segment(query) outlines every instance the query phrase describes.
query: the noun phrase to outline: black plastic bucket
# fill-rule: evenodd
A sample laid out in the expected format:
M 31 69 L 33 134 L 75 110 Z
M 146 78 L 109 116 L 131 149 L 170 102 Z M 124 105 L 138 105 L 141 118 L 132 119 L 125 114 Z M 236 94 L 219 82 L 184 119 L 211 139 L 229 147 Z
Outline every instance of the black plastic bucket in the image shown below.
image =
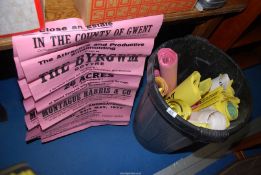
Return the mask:
M 148 60 L 147 73 L 147 81 L 143 95 L 140 101 L 135 115 L 134 124 L 134 132 L 138 141 L 147 149 L 153 152 L 162 153 L 169 153 L 173 152 L 197 142 L 202 142 L 206 143 L 215 142 L 221 142 L 227 139 L 231 135 L 240 130 L 246 123 L 250 115 L 252 107 L 252 103 L 250 93 L 243 74 L 241 70 L 235 62 L 227 55 L 219 49 L 212 45 L 206 40 L 198 37 L 188 36 L 188 37 L 171 40 L 164 43 L 155 50 Z M 195 126 L 191 124 L 179 116 L 173 117 L 166 111 L 169 107 L 165 101 L 161 96 L 155 82 L 154 69 L 159 67 L 158 64 L 157 53 L 160 48 L 170 48 L 177 52 L 179 57 L 178 70 L 178 84 L 191 74 L 194 71 L 199 71 L 201 75 L 201 80 L 209 77 L 214 78 L 223 73 L 227 73 L 230 78 L 234 80 L 233 85 L 236 95 L 241 100 L 239 106 L 239 118 L 231 123 L 229 128 L 225 130 L 212 130 Z

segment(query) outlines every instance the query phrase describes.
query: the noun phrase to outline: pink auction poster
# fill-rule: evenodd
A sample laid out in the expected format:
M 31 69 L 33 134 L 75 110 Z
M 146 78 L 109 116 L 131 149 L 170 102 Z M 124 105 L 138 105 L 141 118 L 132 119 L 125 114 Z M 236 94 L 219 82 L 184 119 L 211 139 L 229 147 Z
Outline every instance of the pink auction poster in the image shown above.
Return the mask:
M 12 38 L 14 50 L 14 59 L 19 79 L 18 83 L 24 98 L 23 101 L 26 113 L 24 118 L 28 131 L 26 135 L 26 141 L 41 139 L 42 142 L 48 142 L 75 132 L 81 131 L 90 127 L 105 125 L 128 125 L 136 93 L 139 87 L 140 81 L 143 74 L 146 57 L 151 54 L 154 44 L 154 40 L 161 27 L 163 20 L 163 15 L 156 15 L 147 17 L 111 22 L 107 26 L 99 25 L 87 29 L 81 19 L 73 18 L 55 21 L 47 23 L 44 30 L 32 34 L 16 36 Z

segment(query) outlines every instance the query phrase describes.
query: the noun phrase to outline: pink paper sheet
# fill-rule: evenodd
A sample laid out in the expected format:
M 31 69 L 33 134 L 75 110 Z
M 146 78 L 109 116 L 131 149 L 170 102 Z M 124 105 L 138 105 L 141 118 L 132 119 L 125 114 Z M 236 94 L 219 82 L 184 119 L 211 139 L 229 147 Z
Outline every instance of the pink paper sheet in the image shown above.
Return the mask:
M 26 136 L 25 141 L 28 142 L 36 139 L 40 139 L 42 131 L 41 130 L 40 126 L 37 126 L 35 127 L 30 130 L 26 132 Z
M 60 31 L 53 32 L 37 33 L 28 35 L 18 36 L 13 37 L 12 40 L 13 44 L 17 50 L 18 56 L 20 61 L 24 61 L 34 57 L 47 54 L 53 52 L 92 40 L 116 39 L 131 38 L 155 38 L 162 24 L 163 20 L 163 15 L 155 15 L 157 16 L 152 16 L 125 20 L 113 22 L 109 26 L 105 26 L 102 28 L 90 29 L 75 31 L 66 31 L 58 32 Z
M 78 57 L 85 54 L 90 57 L 95 54 L 96 56 L 97 54 L 114 55 L 124 53 L 124 55 L 131 54 L 150 55 L 153 47 L 154 42 L 154 38 L 145 38 L 141 40 L 139 39 L 110 40 L 95 41 L 72 47 L 55 52 L 28 60 L 22 62 L 21 64 L 26 80 L 28 83 L 39 78 L 40 75 L 45 72 L 60 66 L 67 62 L 72 63 L 76 62 L 77 58 Z
M 71 115 L 67 118 L 49 128 L 44 131 L 43 132 L 39 126 L 33 128 L 33 129 L 28 131 L 26 137 L 26 141 L 37 138 L 41 138 L 43 143 L 44 142 L 50 141 L 62 136 L 85 129 L 91 126 L 95 126 L 108 124 L 115 125 L 127 125 L 130 119 L 131 106 L 127 106 L 114 103 L 109 103 L 101 101 L 100 103 L 96 104 L 90 104 L 83 108 L 77 112 Z M 103 110 L 97 110 L 103 107 Z
M 63 87 L 49 94 L 43 98 L 37 101 L 34 101 L 32 97 L 28 98 L 24 100 L 24 106 L 27 112 L 28 112 L 36 108 L 37 111 L 39 112 L 48 107 L 56 103 L 61 101 L 71 95 L 72 95 L 81 90 L 89 87 L 106 86 L 124 88 L 132 88 L 130 89 L 138 88 L 140 81 L 141 77 L 139 76 L 125 75 L 118 74 L 104 73 L 96 72 L 92 72 L 87 74 L 86 74 L 74 80 L 67 84 Z
M 98 103 L 102 100 L 106 100 L 107 102 L 112 103 L 124 104 L 132 107 L 136 92 L 136 89 L 121 88 L 109 87 L 98 87 L 96 88 L 88 88 L 83 91 L 71 96 L 64 100 L 52 106 L 45 109 L 39 113 L 37 113 L 37 117 L 42 129 L 44 130 L 53 125 L 68 117 L 70 115 L 74 113 L 90 103 L 94 102 Z
M 77 112 L 70 116 L 66 119 L 49 128 L 42 133 L 41 138 L 43 142 L 49 141 L 54 139 L 58 136 L 60 137 L 68 134 L 74 132 L 85 129 L 88 127 L 89 123 L 103 122 L 103 124 L 108 124 L 127 125 L 130 119 L 131 107 L 132 106 L 126 106 L 118 104 L 102 102 L 98 104 L 90 104 Z M 103 110 L 98 110 L 96 109 L 101 109 L 99 108 L 103 108 Z M 106 108 L 103 107 L 105 106 Z
M 61 133 L 59 133 L 55 135 L 41 139 L 42 143 L 45 143 L 59 138 L 73 133 L 78 132 L 85 129 L 96 126 L 111 125 L 120 125 L 120 126 L 124 125 L 128 125 L 129 122 L 111 122 L 107 121 L 109 122 L 86 122 L 86 123 L 82 125 L 68 130 Z
M 23 104 L 26 112 L 29 112 L 33 110 L 34 108 L 35 110 L 35 102 L 33 98 L 31 97 L 28 98 L 23 100 Z
M 38 125 L 39 125 L 39 120 L 38 122 L 37 114 L 36 110 L 33 110 L 25 114 L 24 118 L 25 120 L 26 125 L 28 129 L 29 130 L 30 130 Z
M 36 101 L 66 85 L 68 83 L 82 75 L 92 71 L 117 74 L 131 75 L 142 76 L 143 74 L 145 59 L 143 56 L 131 55 L 124 56 L 124 55 L 110 57 L 100 56 L 93 56 L 90 61 L 86 54 L 79 57 L 75 63 L 70 64 L 66 64 L 62 66 L 57 69 L 58 73 L 53 70 L 43 73 L 41 78 L 36 80 L 29 84 L 29 88 L 35 101 Z
M 22 93 L 23 97 L 26 99 L 32 96 L 32 94 L 26 81 L 26 79 L 20 79 L 22 80 L 18 80 L 18 84 Z
M 67 19 L 58 20 L 54 21 L 46 22 L 45 25 L 45 31 L 58 31 L 73 30 L 86 29 L 86 28 L 83 21 L 81 19 L 77 18 L 69 18 Z M 13 44 L 13 50 L 15 63 L 17 71 L 18 77 L 18 79 L 22 79 L 24 78 L 24 74 L 21 65 L 19 57 L 18 59 L 17 47 L 16 49 L 16 44 Z
M 114 122 L 106 121 L 97 122 L 95 121 L 89 121 L 91 122 L 87 122 L 77 127 L 62 131 L 55 131 L 58 133 L 54 134 L 51 134 L 49 135 L 44 132 L 42 132 L 40 126 L 38 126 L 34 128 L 31 130 L 27 131 L 26 136 L 26 142 L 28 142 L 36 139 L 40 139 L 42 142 L 43 143 L 51 141 L 59 138 L 73 133 L 78 132 L 85 129 L 95 126 L 112 125 L 119 125 L 121 126 L 130 124 L 128 123 L 130 122 L 118 121 L 112 121 Z M 41 138 L 41 134 L 43 138 Z
M 76 18 L 66 18 L 68 19 L 63 19 L 59 20 L 51 21 L 45 23 L 45 29 L 39 32 L 48 32 L 63 31 L 78 30 L 87 29 L 82 19 Z
M 20 80 L 24 78 L 25 76 L 24 72 L 21 65 L 20 61 L 18 57 L 14 56 L 14 60 L 17 72 L 18 78 Z M 13 50 L 15 50 L 14 48 Z

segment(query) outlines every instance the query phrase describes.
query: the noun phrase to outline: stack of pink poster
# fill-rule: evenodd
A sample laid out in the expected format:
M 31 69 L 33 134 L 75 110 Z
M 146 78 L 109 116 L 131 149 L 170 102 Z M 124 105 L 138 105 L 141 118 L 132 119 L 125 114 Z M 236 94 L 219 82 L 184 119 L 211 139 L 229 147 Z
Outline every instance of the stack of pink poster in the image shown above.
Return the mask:
M 46 23 L 45 30 L 32 34 L 13 37 L 14 59 L 16 66 L 19 80 L 17 80 L 24 98 L 23 102 L 26 113 L 25 120 L 28 131 L 26 137 L 26 141 L 34 139 L 41 139 L 42 142 L 47 142 L 55 139 L 93 126 L 108 125 L 128 125 L 135 95 L 138 88 L 143 72 L 146 57 L 151 54 L 154 43 L 154 39 L 157 35 L 161 26 L 163 19 L 162 15 L 98 24 L 89 26 L 85 26 L 81 19 L 73 18 L 55 21 Z

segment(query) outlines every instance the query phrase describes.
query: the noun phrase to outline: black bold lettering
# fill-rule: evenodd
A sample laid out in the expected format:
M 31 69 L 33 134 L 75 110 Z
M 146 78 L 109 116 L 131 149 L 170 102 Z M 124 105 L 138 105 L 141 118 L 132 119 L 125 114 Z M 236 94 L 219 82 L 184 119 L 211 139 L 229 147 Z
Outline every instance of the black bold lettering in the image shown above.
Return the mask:
M 138 56 L 136 55 L 131 55 L 133 56 L 129 56 L 128 62 L 138 62 Z
M 48 116 L 48 111 L 47 110 L 43 110 L 42 113 L 43 117 Z
M 118 62 L 124 62 L 125 58 L 125 55 L 119 55 L 118 58 Z
M 96 61 L 100 62 L 98 61 L 105 61 L 104 57 L 106 57 L 106 55 L 104 54 L 98 54 L 96 60 Z
M 53 46 L 56 46 L 55 41 L 56 36 L 50 36 L 50 37 L 52 41 Z
M 36 111 L 34 111 L 36 110 L 32 111 L 29 113 L 30 119 L 31 120 L 32 120 L 36 118 Z
M 99 73 L 95 72 L 94 74 L 93 72 L 93 78 L 99 78 Z
M 44 38 L 45 37 L 38 38 L 40 37 L 35 38 L 34 36 L 33 38 L 34 44 L 34 48 L 36 48 L 45 47 Z
M 58 76 L 59 75 L 60 75 L 59 71 L 59 67 L 54 68 L 56 69 L 52 69 L 49 71 L 50 79 L 54 79 L 53 78 Z
M 39 75 L 39 78 L 43 81 L 40 83 L 45 83 L 47 81 L 46 76 L 47 74 L 48 76 L 48 72 L 46 72 L 44 73 Z
M 93 57 L 97 54 L 86 53 L 87 57 L 87 61 L 90 62 L 91 62 L 92 57 Z
M 113 61 L 115 56 L 117 55 L 115 54 L 111 54 L 110 56 L 109 54 L 106 58 L 106 60 L 110 62 L 111 61 Z
M 82 55 L 78 57 L 77 56 L 76 63 L 75 67 L 81 65 L 84 61 L 84 55 Z
M 68 71 L 69 71 L 69 66 L 70 62 L 66 62 L 68 63 L 64 63 L 61 68 L 62 72 L 61 71 L 62 74 Z

